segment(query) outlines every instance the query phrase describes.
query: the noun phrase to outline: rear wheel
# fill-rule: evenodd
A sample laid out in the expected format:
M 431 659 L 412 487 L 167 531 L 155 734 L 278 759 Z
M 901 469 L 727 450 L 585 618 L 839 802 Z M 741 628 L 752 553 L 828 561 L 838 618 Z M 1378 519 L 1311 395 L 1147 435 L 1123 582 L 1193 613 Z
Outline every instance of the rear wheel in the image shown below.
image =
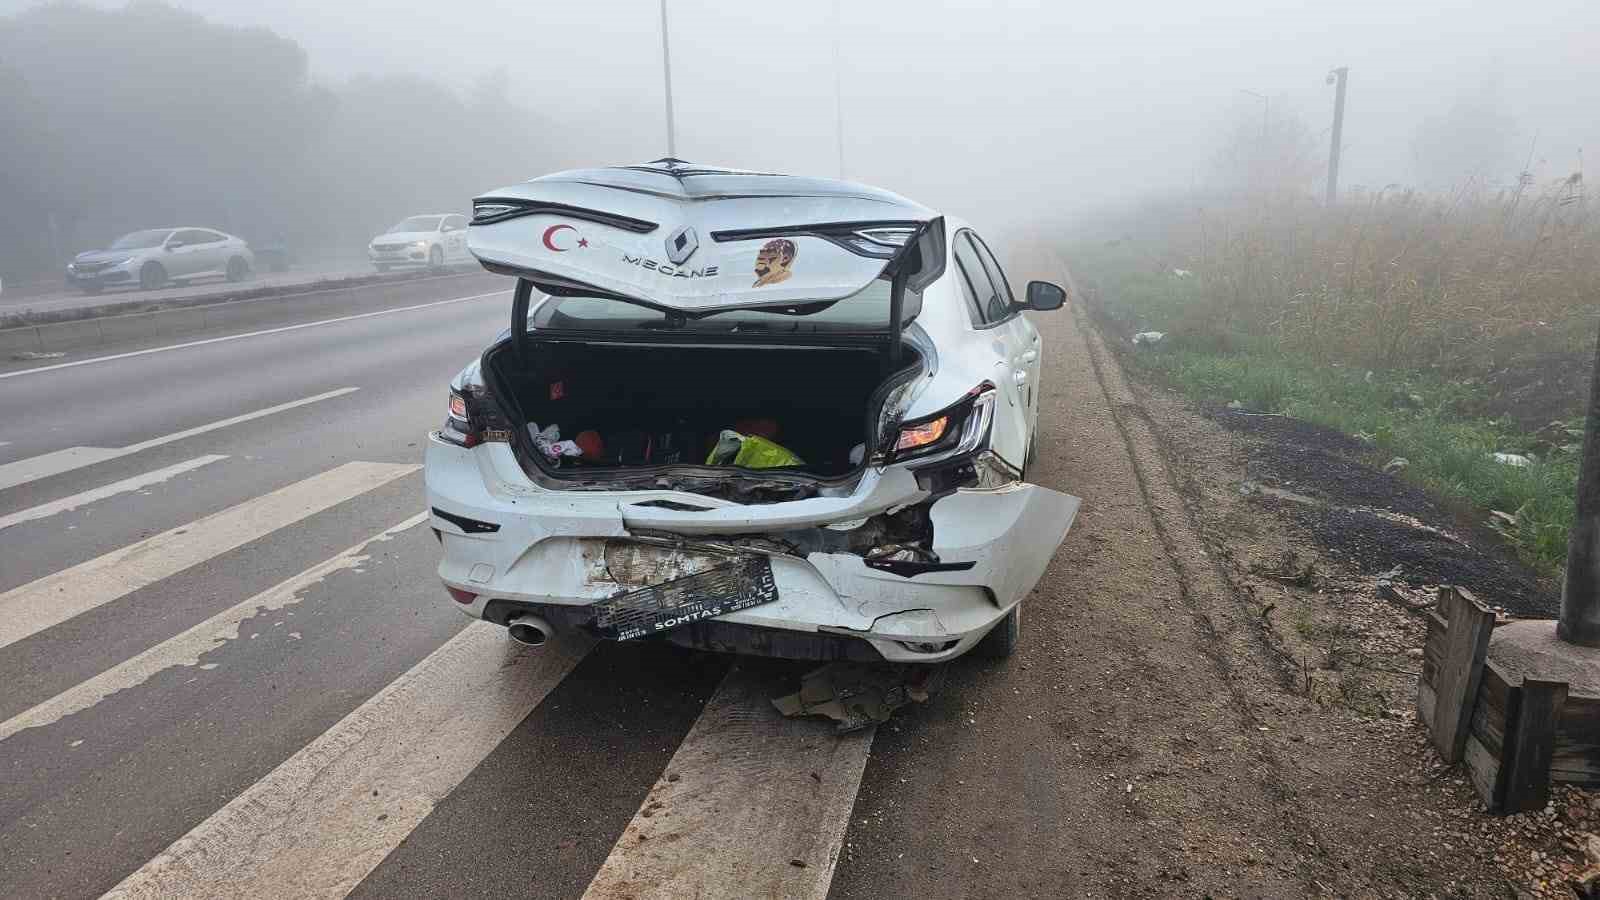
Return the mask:
M 166 284 L 168 280 L 167 274 L 162 264 L 151 262 L 144 265 L 140 271 L 139 281 L 141 289 L 150 290 L 155 290 Z
M 1020 638 L 1020 604 L 1017 604 L 971 651 L 976 655 L 985 658 L 997 659 L 1010 657 L 1014 653 Z
M 443 268 L 444 260 L 444 256 L 442 248 L 435 246 L 430 249 L 428 259 L 428 265 L 431 270 L 437 271 Z
M 229 282 L 239 282 L 245 279 L 250 273 L 250 268 L 247 262 L 241 257 L 235 256 L 228 261 L 226 272 L 226 277 Z

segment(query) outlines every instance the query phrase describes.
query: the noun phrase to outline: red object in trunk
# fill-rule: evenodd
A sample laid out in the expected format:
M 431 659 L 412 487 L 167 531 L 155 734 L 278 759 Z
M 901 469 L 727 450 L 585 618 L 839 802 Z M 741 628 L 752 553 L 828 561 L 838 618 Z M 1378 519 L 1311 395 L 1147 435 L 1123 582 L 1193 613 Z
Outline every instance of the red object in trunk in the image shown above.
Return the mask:
M 603 440 L 599 433 L 593 430 L 585 430 L 576 435 L 574 441 L 582 451 L 584 460 L 597 461 L 603 457 L 605 445 Z
M 779 432 L 779 424 L 772 418 L 751 418 L 749 419 L 742 419 L 734 423 L 734 430 L 745 436 L 759 436 L 773 441 L 777 440 Z

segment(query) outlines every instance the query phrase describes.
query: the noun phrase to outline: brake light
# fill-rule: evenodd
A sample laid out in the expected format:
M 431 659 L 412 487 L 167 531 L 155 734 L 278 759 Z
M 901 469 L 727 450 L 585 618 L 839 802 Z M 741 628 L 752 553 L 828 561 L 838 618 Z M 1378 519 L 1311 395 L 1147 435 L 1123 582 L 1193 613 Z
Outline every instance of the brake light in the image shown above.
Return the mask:
M 884 463 L 935 457 L 966 455 L 988 448 L 995 396 L 995 385 L 986 381 L 971 390 L 957 403 L 932 415 L 901 424 L 889 449 L 881 456 Z
M 449 395 L 447 420 L 440 432 L 441 437 L 460 446 L 468 448 L 474 447 L 482 441 L 481 433 L 472 425 L 471 409 L 466 397 L 453 389 Z
M 454 601 L 464 605 L 469 605 L 473 603 L 477 596 L 476 594 L 456 588 L 452 586 L 446 585 L 446 589 Z
M 944 435 L 949 423 L 949 415 L 942 415 L 937 418 L 920 424 L 902 428 L 896 441 L 894 449 L 896 453 L 913 450 L 935 443 Z

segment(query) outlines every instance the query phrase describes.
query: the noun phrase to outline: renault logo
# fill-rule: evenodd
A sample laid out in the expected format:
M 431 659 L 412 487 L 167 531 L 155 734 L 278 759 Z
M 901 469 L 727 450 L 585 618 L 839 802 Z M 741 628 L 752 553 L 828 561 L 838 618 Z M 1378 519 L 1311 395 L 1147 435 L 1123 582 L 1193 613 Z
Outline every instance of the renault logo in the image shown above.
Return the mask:
M 698 240 L 695 230 L 690 226 L 681 226 L 667 236 L 665 244 L 666 256 L 675 264 L 681 265 L 691 257 L 698 247 Z

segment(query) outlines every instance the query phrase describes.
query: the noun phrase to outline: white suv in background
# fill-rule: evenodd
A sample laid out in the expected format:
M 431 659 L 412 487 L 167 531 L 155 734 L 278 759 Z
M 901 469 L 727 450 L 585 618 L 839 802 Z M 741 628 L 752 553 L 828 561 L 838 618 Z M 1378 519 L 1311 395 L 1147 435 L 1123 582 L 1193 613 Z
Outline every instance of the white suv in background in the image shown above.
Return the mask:
M 254 265 L 253 254 L 243 239 L 208 228 L 158 228 L 138 231 L 123 235 L 105 249 L 80 253 L 67 267 L 67 283 L 87 293 L 96 293 L 108 286 L 136 285 L 147 290 L 157 289 L 171 282 L 183 282 L 204 277 L 221 276 L 236 282 L 249 277 Z
M 368 252 L 370 260 L 379 272 L 398 267 L 426 267 L 437 270 L 445 265 L 472 261 L 466 242 L 467 217 L 457 214 L 429 214 L 409 216 L 369 242 Z

